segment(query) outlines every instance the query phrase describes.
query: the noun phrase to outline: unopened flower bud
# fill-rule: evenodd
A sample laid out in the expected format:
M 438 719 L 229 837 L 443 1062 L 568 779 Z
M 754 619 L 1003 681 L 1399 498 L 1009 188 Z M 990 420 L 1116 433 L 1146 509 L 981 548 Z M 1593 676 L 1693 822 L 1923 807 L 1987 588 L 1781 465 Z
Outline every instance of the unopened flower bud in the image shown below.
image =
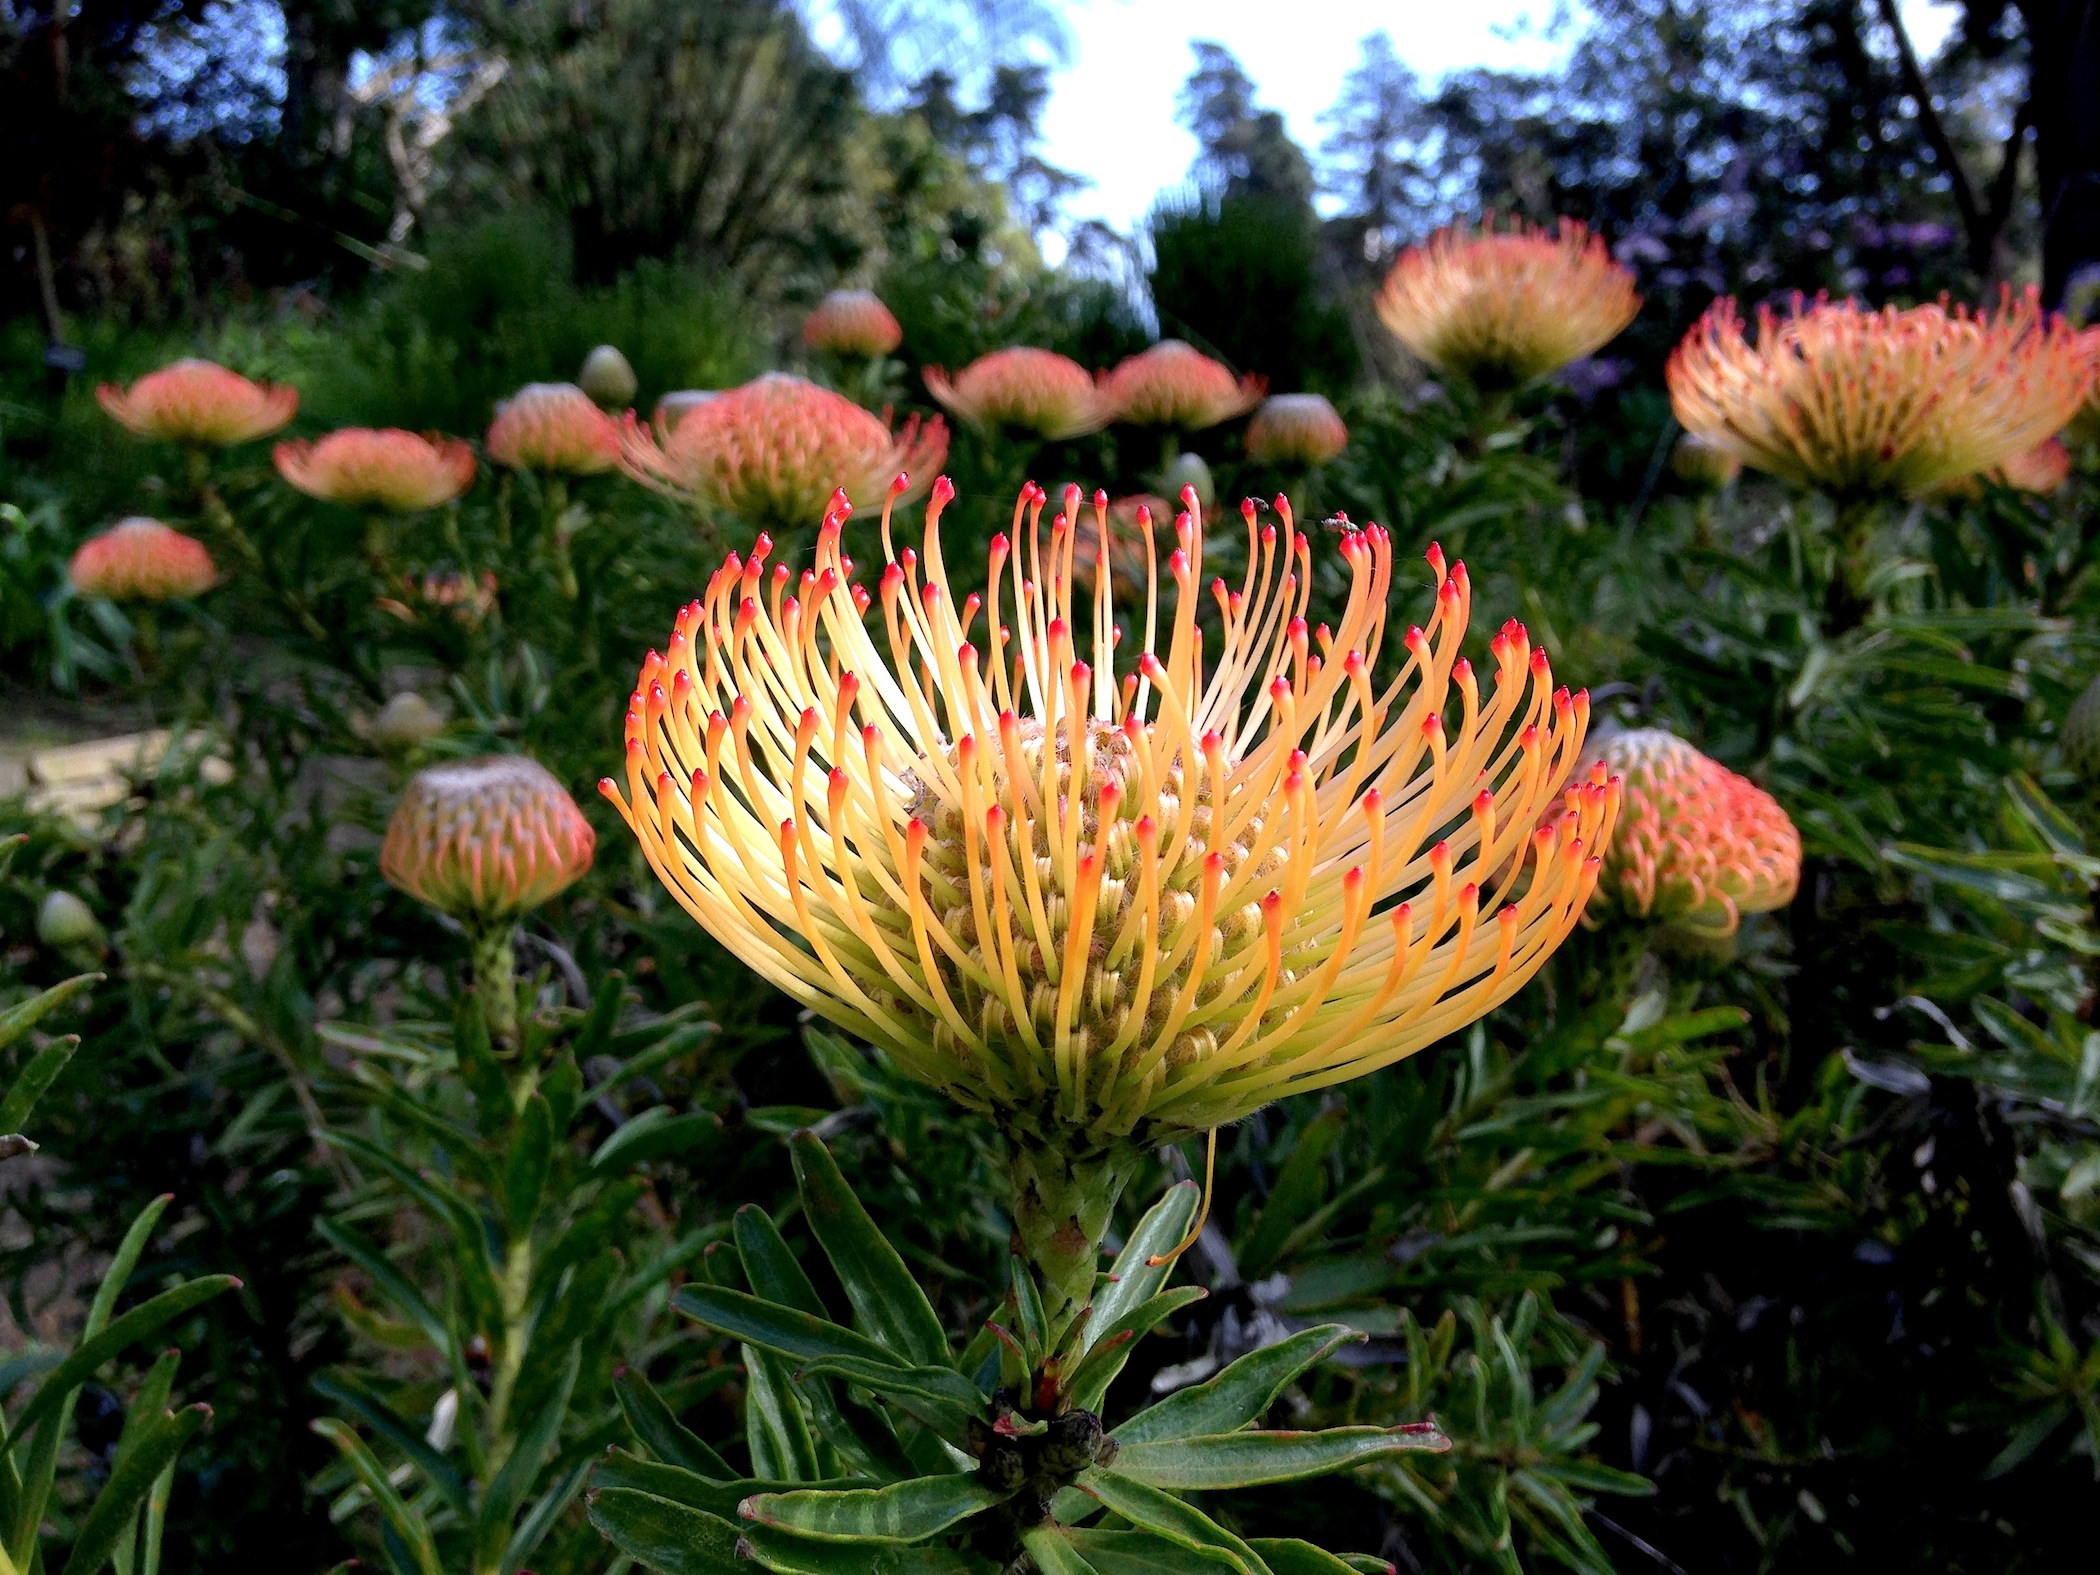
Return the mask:
M 602 343 L 587 354 L 577 378 L 577 384 L 590 398 L 605 406 L 623 407 L 632 403 L 638 391 L 638 379 L 629 361 L 617 347 Z
M 368 733 L 372 740 L 386 748 L 411 748 L 441 733 L 447 725 L 444 716 L 420 695 L 411 690 L 391 697 L 370 722 Z
M 36 930 L 40 942 L 55 949 L 100 951 L 106 943 L 106 932 L 86 902 L 70 891 L 55 888 L 45 896 L 37 911 Z
M 568 793 L 544 767 L 526 757 L 503 755 L 427 768 L 412 779 L 392 817 L 381 855 L 381 871 L 392 884 L 454 918 L 488 920 L 517 914 L 544 903 L 581 877 L 591 865 L 595 834 Z

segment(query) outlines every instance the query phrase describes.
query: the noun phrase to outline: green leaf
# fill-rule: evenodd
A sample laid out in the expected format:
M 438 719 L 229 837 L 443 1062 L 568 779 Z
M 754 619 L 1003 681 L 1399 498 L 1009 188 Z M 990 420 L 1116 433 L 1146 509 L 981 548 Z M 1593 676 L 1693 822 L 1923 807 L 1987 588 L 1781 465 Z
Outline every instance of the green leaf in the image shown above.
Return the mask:
M 812 1541 L 762 1526 L 747 1526 L 743 1535 L 750 1560 L 777 1575 L 983 1575 L 989 1566 L 943 1548 Z
M 514 1533 L 506 1546 L 498 1568 L 498 1575 L 518 1575 L 521 1567 L 553 1528 L 585 1483 L 592 1466 L 592 1460 L 587 1456 L 573 1463 L 519 1521 Z
M 777 1354 L 747 1346 L 741 1349 L 747 1376 L 745 1404 L 747 1441 L 756 1474 L 806 1482 L 817 1480 L 819 1473 L 814 1442 L 791 1376 Z
M 971 1382 L 949 1368 L 902 1368 L 841 1357 L 814 1360 L 803 1368 L 798 1376 L 834 1376 L 884 1398 L 950 1440 L 959 1438 L 971 1418 L 983 1419 L 989 1405 L 989 1399 Z
M 147 1203 L 129 1226 L 98 1287 L 83 1327 L 86 1336 L 98 1334 L 107 1326 L 117 1300 L 125 1288 L 155 1228 L 173 1198 L 173 1194 L 161 1194 Z
M 746 1276 L 754 1293 L 765 1300 L 828 1320 L 829 1314 L 808 1277 L 769 1215 L 755 1205 L 744 1205 L 734 1215 L 733 1234 Z
M 1253 1487 L 1317 1477 L 1348 1470 L 1366 1461 L 1403 1452 L 1442 1452 L 1451 1445 L 1440 1433 L 1413 1428 L 1344 1427 L 1321 1431 L 1241 1431 L 1119 1446 L 1113 1465 L 1118 1475 L 1174 1492 L 1210 1491 Z
M 623 1369 L 614 1376 L 614 1390 L 621 1409 L 636 1437 L 666 1464 L 719 1480 L 732 1478 L 735 1473 L 715 1450 L 682 1425 L 653 1386 L 639 1372 Z
M 33 1108 L 77 1050 L 80 1042 L 78 1035 L 65 1035 L 50 1041 L 34 1054 L 10 1087 L 4 1103 L 0 1103 L 0 1134 L 14 1134 L 23 1132 Z
M 658 1462 L 646 1461 L 626 1451 L 615 1449 L 595 1465 L 594 1486 L 601 1488 L 617 1487 L 668 1499 L 725 1519 L 735 1519 L 739 1505 L 756 1494 L 795 1491 L 809 1484 L 799 1481 L 729 1477 L 721 1481 Z M 835 1488 L 873 1485 L 857 1479 L 829 1479 L 825 1485 Z
M 1267 1275 L 1298 1223 L 1319 1206 L 1327 1191 L 1326 1161 L 1346 1128 L 1346 1108 L 1338 1105 L 1319 1114 L 1302 1129 L 1289 1156 L 1282 1167 L 1255 1226 L 1237 1255 L 1242 1276 L 1250 1283 Z
M 898 1367 L 908 1365 L 876 1341 L 830 1321 L 744 1293 L 722 1287 L 692 1284 L 680 1289 L 673 1298 L 674 1306 L 697 1321 L 725 1335 L 801 1362 L 838 1356 Z
M 88 1379 L 110 1358 L 196 1307 L 240 1283 L 235 1277 L 220 1275 L 190 1281 L 158 1295 L 110 1323 L 102 1332 L 82 1342 L 40 1385 L 34 1397 L 16 1418 L 6 1436 L 9 1443 L 23 1436 L 45 1416 L 57 1410 L 63 1396 Z
M 1098 1410 L 1107 1390 L 1126 1363 L 1137 1340 L 1183 1308 L 1210 1295 L 1204 1287 L 1188 1286 L 1161 1293 L 1127 1312 L 1111 1326 L 1089 1340 L 1089 1349 L 1070 1379 L 1072 1403 L 1081 1409 Z
M 1359 1570 L 1377 1571 L 1379 1575 L 1394 1575 L 1394 1566 L 1383 1559 L 1361 1555 L 1337 1556 L 1302 1540 L 1285 1538 L 1252 1538 L 1250 1544 L 1268 1564 L 1274 1575 L 1356 1575 Z
M 1088 1325 L 1091 1334 L 1107 1332 L 1136 1307 L 1158 1294 L 1172 1272 L 1172 1263 L 1152 1267 L 1147 1260 L 1169 1253 L 1188 1235 L 1200 1198 L 1200 1189 L 1192 1182 L 1182 1182 L 1169 1189 L 1141 1219 L 1111 1267 L 1109 1283 L 1097 1291 Z
M 814 1134 L 803 1130 L 788 1141 L 806 1215 L 811 1228 L 839 1276 L 861 1327 L 914 1366 L 946 1365 L 951 1357 L 945 1334 L 920 1285 L 845 1182 L 829 1152 Z
M 624 1123 L 604 1140 L 593 1154 L 589 1166 L 594 1173 L 604 1174 L 668 1155 L 695 1155 L 711 1148 L 722 1132 L 721 1118 L 709 1112 L 678 1113 L 669 1106 L 655 1106 Z
M 1225 1555 L 1233 1561 L 1227 1566 L 1243 1575 L 1274 1575 L 1250 1545 L 1191 1506 L 1165 1492 L 1120 1475 L 1112 1469 L 1093 1468 L 1081 1474 L 1073 1485 L 1134 1525 L 1187 1549 Z
M 740 1514 L 746 1519 L 802 1537 L 825 1541 L 903 1544 L 921 1541 L 1001 1502 L 1003 1497 L 967 1475 L 943 1475 L 918 1478 L 877 1489 L 815 1489 L 753 1496 L 740 1506 Z
M 349 1410 L 394 1445 L 455 1510 L 465 1515 L 470 1508 L 466 1485 L 455 1468 L 427 1440 L 424 1433 L 359 1378 L 347 1372 L 336 1371 L 319 1374 L 311 1383 L 316 1392 Z
M 44 1017 L 105 978 L 99 971 L 70 978 L 0 1012 L 0 1049 L 6 1049 Z M 41 1092 L 40 1087 L 17 1108 L 18 1093 L 12 1089 L 5 1103 L 0 1105 L 0 1115 L 11 1118 L 0 1122 L 0 1130 L 17 1131 L 29 1108 Z
M 603 1487 L 592 1493 L 589 1510 L 590 1523 L 622 1552 L 637 1563 L 667 1575 L 746 1575 L 749 1566 L 738 1558 L 739 1529 L 731 1523 L 678 1502 L 619 1487 Z
M 539 1475 L 547 1455 L 558 1440 L 580 1368 L 582 1354 L 580 1345 L 570 1347 L 561 1375 L 536 1416 L 514 1440 L 510 1454 L 492 1480 L 485 1485 L 476 1517 L 475 1543 L 481 1555 L 480 1566 L 485 1567 L 510 1540 L 512 1522 Z
M 1099 1569 L 1079 1553 L 1063 1528 L 1051 1523 L 1043 1523 L 1025 1530 L 1021 1535 L 1022 1545 L 1033 1559 L 1038 1575 L 1099 1575 Z
M 1009 1258 L 1009 1299 L 1015 1310 L 1015 1331 L 1033 1365 L 1046 1352 L 1048 1341 L 1048 1320 L 1033 1275 L 1022 1258 L 1016 1255 Z
M 147 1425 L 126 1457 L 118 1461 L 79 1531 L 66 1565 L 69 1575 L 94 1575 L 108 1563 L 120 1540 L 134 1529 L 136 1511 L 152 1490 L 157 1479 L 212 1414 L 209 1407 L 200 1403 L 173 1414 L 162 1412 Z
M 312 1431 L 336 1444 L 362 1485 L 373 1498 L 387 1522 L 415 1559 L 418 1575 L 444 1575 L 429 1530 L 419 1513 L 412 1510 L 394 1487 L 381 1464 L 349 1425 L 336 1418 L 322 1418 L 309 1423 Z
M 597 988 L 590 1007 L 572 1045 L 573 1059 L 580 1065 L 606 1051 L 626 997 L 626 975 L 616 969 L 607 973 Z
M 513 1239 L 527 1236 L 538 1213 L 551 1165 L 554 1126 L 550 1105 L 539 1092 L 530 1095 L 514 1124 L 505 1166 L 504 1187 L 506 1214 Z
M 1067 1540 L 1099 1575 L 1206 1575 L 1206 1571 L 1221 1575 L 1242 1567 L 1230 1552 L 1195 1550 L 1145 1531 L 1072 1528 L 1065 1533 Z
M 380 1252 L 354 1233 L 332 1220 L 324 1219 L 316 1223 L 316 1232 L 363 1270 L 386 1299 L 420 1330 L 438 1352 L 449 1353 L 452 1344 L 447 1324 L 413 1284 Z
M 1239 1358 L 1207 1382 L 1176 1393 L 1125 1421 L 1113 1431 L 1120 1446 L 1235 1432 L 1261 1418 L 1286 1386 L 1346 1344 L 1363 1342 L 1364 1334 L 1336 1325 L 1323 1325 L 1294 1334 L 1282 1341 Z

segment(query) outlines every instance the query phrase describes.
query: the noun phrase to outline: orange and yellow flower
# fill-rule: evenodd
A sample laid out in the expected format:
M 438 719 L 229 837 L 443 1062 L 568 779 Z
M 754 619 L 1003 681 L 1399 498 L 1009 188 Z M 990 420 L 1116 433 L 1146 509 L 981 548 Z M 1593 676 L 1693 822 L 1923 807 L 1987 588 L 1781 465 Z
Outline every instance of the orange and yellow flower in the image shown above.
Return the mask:
M 205 446 L 231 446 L 259 439 L 283 428 L 295 416 L 299 402 L 298 390 L 284 385 L 260 384 L 208 360 L 184 359 L 138 379 L 127 389 L 109 383 L 97 387 L 96 398 L 106 412 L 132 433 L 143 438 Z
M 922 374 L 929 395 L 955 417 L 981 428 L 1014 427 L 1053 441 L 1096 431 L 1112 417 L 1095 378 L 1079 364 L 1054 352 L 1031 347 L 1010 347 L 980 357 L 951 378 L 941 367 L 927 367 Z
M 871 358 L 889 355 L 901 345 L 904 333 L 894 314 L 873 292 L 855 289 L 830 291 L 806 318 L 802 332 L 805 344 L 817 351 L 837 355 Z
M 378 508 L 405 513 L 434 508 L 459 496 L 473 484 L 477 462 L 471 446 L 459 440 L 395 429 L 344 428 L 315 441 L 295 440 L 279 443 L 272 454 L 276 470 L 289 485 L 313 498 L 357 507 Z
M 69 581 L 77 593 L 119 600 L 155 601 L 200 595 L 217 583 L 218 570 L 204 544 L 153 519 L 133 516 L 85 542 L 74 554 L 69 565 Z
M 2004 484 L 2017 490 L 2039 495 L 2051 494 L 2061 489 L 2069 479 L 2072 466 L 2070 453 L 2059 437 L 2052 436 L 2034 447 L 2008 458 L 1997 468 L 1996 475 Z
M 1665 921 L 1700 936 L 1719 939 L 1734 935 L 1744 915 L 1774 910 L 1791 902 L 1799 885 L 1802 853 L 1798 830 L 1770 794 L 1663 728 L 1646 728 L 1616 733 L 1593 742 L 1586 757 L 1623 782 L 1623 806 L 1598 885 L 1599 903 L 1614 903 L 1631 916 Z
M 1455 224 L 1404 250 L 1375 300 L 1380 319 L 1411 353 L 1429 365 L 1488 386 L 1524 385 L 1607 345 L 1632 321 L 1641 306 L 1631 271 L 1613 259 L 1603 240 L 1575 221 L 1563 219 L 1551 230 L 1515 221 L 1500 229 L 1492 216 L 1483 227 Z
M 1311 467 L 1325 464 L 1340 455 L 1348 444 L 1349 431 L 1332 404 L 1322 395 L 1303 393 L 1270 396 L 1256 413 L 1244 436 L 1247 455 L 1261 463 Z
M 774 985 L 1041 1152 L 1104 1152 L 1217 1128 L 1281 1096 L 1320 1089 L 1389 1065 L 1467 1024 L 1516 991 L 1570 931 L 1592 896 L 1619 795 L 1602 771 L 1570 787 L 1587 722 L 1587 697 L 1555 687 L 1546 657 L 1513 622 L 1488 641 L 1489 675 L 1459 656 L 1471 606 L 1467 575 L 1432 549 L 1432 614 L 1388 648 L 1391 542 L 1376 526 L 1347 532 L 1337 546 L 1350 588 L 1334 626 L 1307 626 L 1313 547 L 1285 513 L 1268 525 L 1248 503 L 1245 579 L 1202 586 L 1202 514 L 1188 493 L 1165 563 L 1148 554 L 1136 662 L 1118 675 L 1105 499 L 1082 518 L 1077 488 L 1044 529 L 1045 494 L 1031 485 L 989 550 L 985 597 L 952 593 L 938 523 L 953 488 L 936 485 L 919 549 L 897 547 L 885 507 L 878 589 L 857 585 L 842 546 L 848 503 L 836 498 L 805 571 L 770 564 L 770 540 L 725 563 L 642 668 L 627 717 L 625 783 L 602 783 L 663 883 L 707 931 Z M 1074 558 L 1096 556 L 1092 598 L 1073 593 Z M 1197 604 L 1213 600 L 1222 632 L 1207 652 Z
M 538 383 L 526 385 L 499 406 L 484 443 L 490 460 L 506 467 L 580 476 L 602 474 L 617 468 L 621 452 L 619 425 L 578 385 L 563 383 Z
M 623 466 L 629 476 L 655 489 L 706 508 L 725 510 L 749 523 L 783 529 L 822 515 L 835 486 L 864 503 L 878 500 L 898 472 L 919 474 L 921 492 L 946 458 L 949 434 L 938 417 L 923 424 L 913 416 L 898 433 L 852 401 L 797 376 L 769 374 L 696 406 L 659 434 L 629 415 L 623 430 Z
M 1995 312 L 1932 305 L 1870 310 L 1850 301 L 1796 301 L 1785 315 L 1761 307 L 1754 345 L 1732 299 L 1717 301 L 1673 353 L 1665 372 L 1676 414 L 1684 427 L 1755 468 L 1841 496 L 1914 498 L 2011 461 L 2062 429 L 2092 389 L 2096 370 L 2095 349 L 2059 318 L 2043 312 L 2035 288 L 2016 293 L 2007 287 Z
M 1205 429 L 1245 414 L 1260 403 L 1266 391 L 1266 379 L 1255 375 L 1236 377 L 1226 366 L 1179 340 L 1165 340 L 1122 362 L 1100 382 L 1100 395 L 1107 419 L 1140 426 L 1168 427 L 1188 432 Z
M 548 901 L 589 871 L 594 851 L 595 834 L 570 795 L 545 767 L 523 756 L 501 755 L 428 767 L 411 780 L 391 819 L 381 853 L 380 871 L 391 884 L 455 918 L 485 921 L 516 915 Z

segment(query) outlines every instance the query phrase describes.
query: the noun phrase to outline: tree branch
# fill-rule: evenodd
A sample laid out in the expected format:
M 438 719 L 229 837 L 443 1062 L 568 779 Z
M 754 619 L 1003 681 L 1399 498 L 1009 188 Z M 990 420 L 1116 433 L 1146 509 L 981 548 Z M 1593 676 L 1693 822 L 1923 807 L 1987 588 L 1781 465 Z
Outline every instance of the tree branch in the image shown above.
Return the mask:
M 1945 168 L 1968 241 L 1972 264 L 1980 248 L 1986 260 L 1996 233 L 1983 234 L 1984 216 L 1951 139 L 1934 106 L 1928 84 L 1900 14 L 1897 0 L 1877 0 L 1879 14 L 1894 36 L 1904 85 L 1917 104 L 1922 133 L 1939 163 Z

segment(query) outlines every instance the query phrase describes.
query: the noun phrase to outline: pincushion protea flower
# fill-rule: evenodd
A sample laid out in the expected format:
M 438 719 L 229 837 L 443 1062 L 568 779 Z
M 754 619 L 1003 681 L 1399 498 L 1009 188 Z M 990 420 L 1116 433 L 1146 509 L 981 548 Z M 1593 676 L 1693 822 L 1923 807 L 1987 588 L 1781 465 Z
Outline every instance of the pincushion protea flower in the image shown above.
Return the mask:
M 1402 253 L 1380 291 L 1375 305 L 1382 322 L 1409 351 L 1427 364 L 1489 386 L 1521 385 L 1551 373 L 1610 342 L 1633 320 L 1641 303 L 1630 271 L 1613 259 L 1602 240 L 1578 222 L 1562 218 L 1552 230 L 1513 220 L 1505 230 L 1491 217 L 1481 229 L 1464 223 L 1446 227 Z
M 105 383 L 96 390 L 97 401 L 110 416 L 138 437 L 204 446 L 233 446 L 280 431 L 296 413 L 300 397 L 296 389 L 283 385 L 260 384 L 215 363 L 193 358 L 181 360 L 138 379 L 127 389 Z
M 1602 776 L 1569 790 L 1557 825 L 1534 832 L 1576 765 L 1587 699 L 1554 688 L 1547 660 L 1512 623 L 1491 639 L 1488 686 L 1458 654 L 1471 608 L 1467 575 L 1431 552 L 1436 584 L 1430 624 L 1384 646 L 1391 544 L 1376 526 L 1341 537 L 1350 590 L 1335 627 L 1307 628 L 1311 543 L 1245 509 L 1248 571 L 1238 590 L 1211 582 L 1223 636 L 1208 654 L 1196 620 L 1203 549 L 1201 513 L 1188 493 L 1167 563 L 1149 562 L 1135 668 L 1117 678 L 1105 507 L 1078 523 L 1076 487 L 1044 537 L 1044 493 L 1030 485 L 989 552 L 986 600 L 951 593 L 937 526 L 953 487 L 936 483 L 920 552 L 895 550 L 885 507 L 879 600 L 850 579 L 842 496 L 824 519 L 811 569 L 769 568 L 770 540 L 725 563 L 642 668 L 627 717 L 625 787 L 602 783 L 664 884 L 714 937 L 795 1000 L 888 1051 L 909 1073 L 997 1121 L 1012 1141 L 1017 1228 L 1031 1260 L 1067 1310 L 1089 1297 L 1107 1215 L 1142 1149 L 1237 1120 L 1280 1096 L 1320 1089 L 1395 1062 L 1471 1021 L 1520 988 L 1576 922 L 1593 890 L 1618 797 Z M 1091 605 L 1071 592 L 1077 552 L 1097 557 Z
M 1271 396 L 1260 406 L 1245 433 L 1246 453 L 1262 463 L 1309 467 L 1325 464 L 1339 455 L 1348 445 L 1348 429 L 1331 403 L 1322 395 L 1302 393 Z
M 577 385 L 565 383 L 535 383 L 527 385 L 500 405 L 486 436 L 485 447 L 491 461 L 508 467 L 580 476 L 602 474 L 617 467 L 621 454 L 619 426 Z
M 1243 415 L 1260 403 L 1266 391 L 1266 379 L 1256 376 L 1237 377 L 1224 365 L 1178 340 L 1165 340 L 1121 363 L 1101 381 L 1100 395 L 1109 419 L 1141 426 L 1157 426 L 1183 431 L 1202 430 Z
M 803 378 L 770 373 L 692 409 L 659 437 L 630 415 L 623 429 L 623 469 L 645 485 L 703 507 L 723 509 L 750 523 L 784 529 L 822 515 L 835 486 L 863 502 L 880 498 L 889 479 L 901 470 L 930 477 L 947 457 L 948 429 L 938 417 L 922 425 L 915 416 L 896 434 L 860 406 Z
M 324 501 L 407 513 L 436 507 L 461 495 L 473 482 L 477 463 L 471 447 L 458 440 L 394 429 L 342 428 L 316 441 L 293 440 L 277 444 L 272 457 L 281 478 L 301 492 Z
M 873 293 L 866 290 L 838 290 L 829 292 L 805 320 L 802 332 L 805 344 L 817 351 L 838 355 L 871 358 L 889 355 L 901 344 L 904 332 L 891 310 Z
M 82 544 L 69 563 L 69 580 L 76 592 L 118 600 L 154 601 L 200 595 L 217 583 L 218 571 L 205 545 L 151 518 L 131 517 Z
M 2064 427 L 2094 384 L 2094 350 L 2060 319 L 2043 312 L 2034 287 L 2015 294 L 2008 286 L 1995 313 L 1936 305 L 1869 310 L 1849 301 L 1795 301 L 1785 315 L 1761 307 L 1754 346 L 1732 299 L 1716 301 L 1672 354 L 1665 371 L 1674 409 L 1682 425 L 1756 468 L 1843 497 L 1916 498 L 1950 481 L 1987 471 L 2032 448 Z
M 2057 492 L 2068 481 L 2071 469 L 2071 455 L 2060 439 L 2052 436 L 2036 446 L 2006 459 L 1994 473 L 2006 485 L 2020 491 L 2042 495 Z
M 952 414 L 978 428 L 1015 427 L 1054 441 L 1098 430 L 1112 416 L 1095 378 L 1077 363 L 1055 352 L 1031 347 L 1013 347 L 993 352 L 972 362 L 951 378 L 941 367 L 927 367 L 922 374 L 929 395 Z
M 1765 791 L 1663 728 L 1646 728 L 1616 733 L 1593 743 L 1586 757 L 1623 781 L 1623 807 L 1598 886 L 1599 900 L 1615 901 L 1629 915 L 1666 921 L 1695 935 L 1718 939 L 1734 935 L 1744 915 L 1774 910 L 1791 902 L 1798 886 L 1802 856 L 1799 834 L 1781 806 Z

